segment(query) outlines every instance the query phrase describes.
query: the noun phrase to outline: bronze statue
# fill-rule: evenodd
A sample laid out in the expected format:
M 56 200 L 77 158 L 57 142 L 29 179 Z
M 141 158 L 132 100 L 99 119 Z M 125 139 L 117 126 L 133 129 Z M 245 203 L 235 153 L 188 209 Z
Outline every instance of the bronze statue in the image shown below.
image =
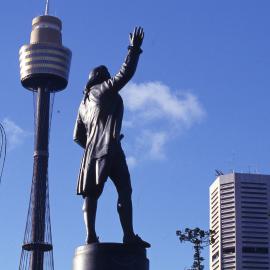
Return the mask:
M 141 47 L 144 37 L 144 32 L 142 27 L 136 27 L 132 34 L 130 32 L 130 45 L 128 48 L 128 54 L 118 73 L 112 78 L 107 68 L 103 65 L 93 69 L 89 76 L 89 79 L 85 88 L 83 100 L 80 105 L 74 131 L 74 140 L 85 149 L 81 164 L 77 187 L 77 194 L 83 196 L 84 200 L 83 211 L 87 234 L 86 242 L 87 244 L 100 242 L 95 231 L 95 221 L 98 199 L 103 191 L 104 185 L 109 176 L 116 187 L 118 194 L 117 208 L 123 232 L 123 243 L 143 247 L 150 247 L 150 244 L 143 240 L 133 232 L 132 209 L 132 202 L 131 198 L 132 190 L 129 171 L 124 153 L 120 142 L 123 137 L 121 133 L 121 128 L 124 108 L 122 99 L 118 92 L 125 86 L 135 73 L 139 57 L 142 52 Z

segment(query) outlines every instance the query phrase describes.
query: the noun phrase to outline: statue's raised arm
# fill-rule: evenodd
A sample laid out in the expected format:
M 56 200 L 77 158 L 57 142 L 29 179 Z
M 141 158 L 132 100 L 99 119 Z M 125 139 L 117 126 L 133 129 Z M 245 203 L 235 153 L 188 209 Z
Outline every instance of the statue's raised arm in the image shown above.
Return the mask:
M 119 72 L 112 78 L 108 81 L 109 87 L 114 90 L 116 91 L 120 91 L 125 85 L 133 76 L 136 70 L 139 58 L 139 56 L 142 52 L 141 47 L 144 37 L 144 32 L 142 28 L 140 27 L 136 27 L 133 32 L 134 33 L 130 33 L 130 45 L 128 48 L 128 54 Z

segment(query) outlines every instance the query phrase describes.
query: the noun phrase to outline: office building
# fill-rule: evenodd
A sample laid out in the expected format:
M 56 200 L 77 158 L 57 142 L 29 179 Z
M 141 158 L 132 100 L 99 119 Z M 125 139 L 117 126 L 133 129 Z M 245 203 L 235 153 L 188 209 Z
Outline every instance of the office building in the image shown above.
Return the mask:
M 270 175 L 251 174 L 243 173 L 233 173 L 225 175 L 219 175 L 210 188 L 210 229 L 216 230 L 215 243 L 210 246 L 210 270 L 263 270 L 270 269 L 270 259 L 269 255 L 270 239 L 269 241 L 270 233 L 269 218 L 270 210 Z

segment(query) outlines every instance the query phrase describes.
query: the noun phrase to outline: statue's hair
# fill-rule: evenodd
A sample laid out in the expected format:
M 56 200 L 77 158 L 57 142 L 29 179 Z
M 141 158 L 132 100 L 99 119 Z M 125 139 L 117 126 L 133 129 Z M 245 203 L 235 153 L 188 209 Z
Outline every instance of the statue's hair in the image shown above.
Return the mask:
M 88 97 L 90 91 L 93 86 L 101 83 L 110 78 L 110 74 L 106 66 L 105 65 L 101 65 L 95 68 L 90 72 L 88 81 L 83 92 L 84 96 L 84 103 Z
M 90 89 L 94 85 L 102 83 L 104 80 L 108 79 L 109 73 L 107 67 L 103 65 L 102 65 L 95 68 L 90 72 L 88 81 L 86 87 L 86 88 Z

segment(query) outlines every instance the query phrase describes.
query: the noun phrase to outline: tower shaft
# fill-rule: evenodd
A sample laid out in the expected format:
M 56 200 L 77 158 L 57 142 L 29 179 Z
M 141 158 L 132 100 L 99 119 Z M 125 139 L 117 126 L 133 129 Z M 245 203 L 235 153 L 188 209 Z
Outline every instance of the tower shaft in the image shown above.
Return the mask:
M 46 187 L 48 171 L 48 152 L 49 130 L 49 115 L 50 97 L 50 93 L 47 89 L 43 88 L 39 88 L 37 94 L 37 110 L 35 122 L 36 122 L 35 139 L 34 157 L 33 174 L 33 205 L 32 226 L 32 243 L 37 243 L 37 248 L 32 252 L 31 259 L 30 270 L 38 269 L 43 269 L 43 262 L 44 252 L 42 249 L 42 244 L 44 243 L 45 231 L 46 197 Z

